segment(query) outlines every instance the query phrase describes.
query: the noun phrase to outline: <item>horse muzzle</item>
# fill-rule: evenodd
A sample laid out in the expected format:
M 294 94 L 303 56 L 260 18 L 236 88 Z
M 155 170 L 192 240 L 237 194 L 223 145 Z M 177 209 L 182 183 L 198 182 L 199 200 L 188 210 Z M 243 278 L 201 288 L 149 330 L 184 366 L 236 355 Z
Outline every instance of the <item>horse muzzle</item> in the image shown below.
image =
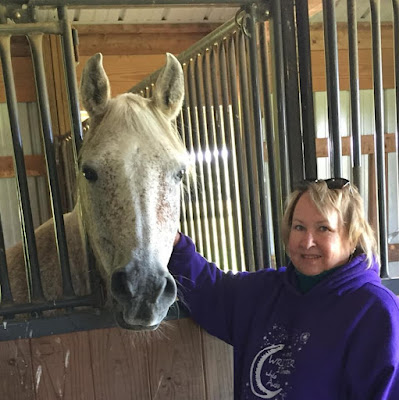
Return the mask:
M 155 330 L 166 316 L 169 309 L 176 299 L 177 289 L 175 281 L 168 271 L 165 271 L 160 268 L 151 269 L 147 267 L 144 271 L 136 266 L 131 262 L 126 266 L 113 272 L 111 278 L 111 291 L 114 302 L 114 310 L 116 321 L 122 328 L 136 330 Z

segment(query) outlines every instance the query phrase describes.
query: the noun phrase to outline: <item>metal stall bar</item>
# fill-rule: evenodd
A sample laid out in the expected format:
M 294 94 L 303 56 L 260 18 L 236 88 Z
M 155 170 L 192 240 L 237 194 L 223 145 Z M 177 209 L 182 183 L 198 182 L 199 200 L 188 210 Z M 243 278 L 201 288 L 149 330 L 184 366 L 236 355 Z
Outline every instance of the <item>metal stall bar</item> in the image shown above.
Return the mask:
M 253 246 L 251 225 L 249 222 L 251 217 L 250 210 L 250 198 L 248 184 L 246 177 L 244 159 L 245 152 L 241 125 L 242 119 L 238 99 L 237 75 L 234 36 L 229 39 L 227 56 L 228 56 L 229 79 L 232 110 L 232 120 L 233 126 L 237 160 L 237 170 L 240 198 L 241 216 L 243 223 L 243 233 L 244 255 L 246 269 L 249 270 L 254 267 L 254 253 Z M 225 110 L 228 105 L 223 100 L 223 106 Z
M 79 100 L 79 94 L 75 67 L 74 54 L 74 48 L 72 30 L 68 20 L 67 9 L 65 6 L 57 9 L 62 31 L 62 43 L 66 77 L 66 84 L 70 109 L 70 115 L 72 123 L 72 129 L 75 147 L 75 164 L 77 169 L 77 155 L 79 152 L 83 139 L 83 133 L 80 115 Z
M 274 56 L 273 71 L 273 85 L 275 94 L 273 97 L 274 110 L 278 135 L 278 140 L 275 141 L 278 153 L 281 188 L 282 201 L 285 202 L 290 192 L 290 179 L 287 155 L 287 115 L 285 93 L 285 81 L 283 51 L 283 46 L 281 24 L 281 2 L 275 1 L 271 3 L 270 33 L 272 46 L 271 52 Z
M 32 301 L 44 301 L 42 286 L 41 282 L 36 242 L 30 205 L 30 201 L 24 157 L 22 140 L 18 118 L 18 110 L 14 79 L 11 60 L 10 43 L 10 35 L 0 36 L 0 53 L 2 64 L 5 88 L 14 152 L 14 161 L 16 168 L 16 181 L 18 190 L 19 206 L 21 219 L 23 243 L 25 254 L 25 261 L 27 277 L 27 282 L 29 290 L 29 296 Z
M 291 189 L 293 189 L 296 183 L 303 181 L 304 177 L 304 161 L 300 110 L 299 101 L 299 90 L 296 45 L 297 41 L 296 38 L 294 14 L 294 0 L 287 0 L 281 3 L 282 29 L 285 82 L 285 95 L 287 115 L 290 115 L 287 119 L 288 158 L 291 183 Z
M 187 66 L 187 83 L 186 90 L 188 94 L 188 99 L 190 108 L 190 112 L 192 148 L 192 153 L 195 157 L 196 173 L 195 177 L 196 181 L 199 185 L 197 189 L 196 204 L 199 214 L 199 219 L 195 222 L 200 225 L 199 245 L 201 246 L 201 251 L 208 255 L 207 247 L 209 244 L 209 233 L 208 233 L 205 221 L 207 217 L 206 204 L 204 176 L 203 165 L 202 161 L 198 158 L 202 150 L 199 136 L 198 113 L 198 108 L 196 100 L 194 68 L 194 61 L 192 58 Z
M 296 16 L 298 56 L 298 62 L 300 82 L 300 95 L 302 123 L 303 146 L 304 164 L 304 173 L 305 179 L 313 179 L 317 178 L 317 168 L 316 137 L 313 98 L 311 59 L 310 36 L 309 27 L 308 0 L 296 0 Z
M 328 106 L 328 118 L 330 150 L 331 175 L 334 177 L 342 177 L 342 145 L 339 124 L 340 115 L 339 104 L 339 81 L 338 62 L 337 39 L 335 9 L 334 0 L 323 0 L 323 8 L 324 40 L 326 71 L 327 94 Z
M 200 218 L 199 201 L 197 180 L 195 158 L 195 154 L 193 142 L 193 129 L 191 121 L 191 107 L 188 103 L 188 98 L 187 94 L 188 86 L 188 65 L 184 63 L 183 68 L 185 72 L 184 75 L 186 94 L 183 103 L 182 113 L 185 124 L 185 130 L 184 131 L 186 147 L 192 158 L 194 158 L 193 167 L 193 172 L 186 180 L 188 192 L 192 206 L 192 215 L 193 217 L 192 222 L 194 235 L 192 237 L 198 247 L 202 249 L 203 247 L 203 241 L 200 226 Z
M 395 88 L 396 110 L 396 127 L 395 131 L 396 145 L 396 154 L 397 170 L 399 171 L 399 0 L 392 0 L 394 21 L 393 20 L 394 30 L 394 47 L 395 51 L 394 53 L 395 75 Z M 399 173 L 398 174 L 398 186 L 399 184 Z
M 221 146 L 225 142 L 227 153 L 227 164 L 224 168 L 225 160 L 222 159 L 223 168 L 227 169 L 229 179 L 228 182 L 224 182 L 224 189 L 226 192 L 226 197 L 231 199 L 232 206 L 231 210 L 233 217 L 233 226 L 236 260 L 238 272 L 243 270 L 241 254 L 241 240 L 239 218 L 237 217 L 241 214 L 241 218 L 245 218 L 246 214 L 247 205 L 246 201 L 239 201 L 239 196 L 237 196 L 237 185 L 236 164 L 239 169 L 237 160 L 241 160 L 240 145 L 240 141 L 238 144 L 234 139 L 234 133 L 240 130 L 238 115 L 234 113 L 231 120 L 231 110 L 229 96 L 229 87 L 225 45 L 226 39 L 219 44 L 219 55 L 218 60 L 214 59 L 219 62 L 222 107 L 223 115 L 223 125 L 224 139 L 218 134 L 218 142 Z M 216 72 L 214 67 L 212 71 L 213 87 L 213 93 L 214 99 L 219 99 L 218 88 L 216 81 Z M 248 230 L 249 230 L 248 224 L 242 224 L 245 242 L 250 242 Z M 231 93 L 231 103 L 233 104 L 236 91 Z M 249 260 L 248 258 L 247 265 L 250 265 Z M 229 56 L 233 58 L 234 54 Z M 245 191 L 240 194 L 244 195 Z
M 194 181 L 191 171 L 185 175 L 182 188 L 183 194 L 182 201 L 185 204 L 188 229 L 187 232 L 193 239 L 197 244 L 197 237 L 199 237 L 198 219 L 198 215 L 196 206 L 197 202 L 197 196 L 195 188 L 193 187 Z M 183 141 L 188 151 L 192 154 L 193 152 L 192 148 L 191 129 L 190 118 L 187 106 L 186 99 L 184 99 L 181 113 L 182 129 L 181 133 L 182 135 Z
M 183 184 L 181 187 L 181 194 L 180 215 L 181 231 L 187 233 L 190 237 L 191 231 L 189 225 L 189 218 L 187 218 L 187 215 L 188 211 L 186 207 L 186 203 L 184 200 L 185 193 L 184 192 L 185 179 L 187 178 L 186 173 L 183 179 Z M 184 134 L 184 122 L 182 116 L 182 111 L 179 112 L 181 113 L 177 116 L 176 121 L 176 126 L 179 133 L 185 145 Z
M 252 136 L 253 126 L 253 116 L 251 112 L 251 102 L 249 90 L 247 63 L 247 55 L 245 47 L 245 40 L 243 32 L 239 32 L 237 36 L 237 46 L 239 66 L 240 94 L 240 106 L 242 110 L 243 138 L 245 147 L 246 165 L 246 179 L 248 183 L 250 198 L 249 196 L 250 205 L 251 225 L 253 234 L 252 238 L 253 242 L 255 265 L 250 266 L 250 269 L 256 269 L 263 268 L 265 265 L 262 251 L 261 236 L 262 235 L 260 223 L 260 210 L 259 195 L 257 187 L 261 182 L 257 182 L 256 169 L 256 154 L 253 148 L 253 140 Z M 270 261 L 270 254 L 265 254 L 266 259 Z
M 207 245 L 209 249 L 208 257 L 216 262 L 217 262 L 216 238 L 216 223 L 214 199 L 214 185 L 213 178 L 214 162 L 212 162 L 213 156 L 209 150 L 209 137 L 213 134 L 212 130 L 212 126 L 207 124 L 206 117 L 204 114 L 205 107 L 204 94 L 204 81 L 202 65 L 204 57 L 200 54 L 198 54 L 194 63 L 195 85 L 198 119 L 198 128 L 199 149 L 198 156 L 200 157 L 199 161 L 202 164 L 203 178 L 202 182 L 205 193 L 205 199 L 206 223 L 203 219 L 202 224 L 206 224 L 208 228 L 207 231 L 209 239 Z
M 3 230 L 1 216 L 0 214 L 0 280 L 1 286 L 0 284 L 1 294 L 1 305 L 13 303 L 13 297 L 11 291 L 9 279 L 8 275 L 6 258 L 5 251 L 4 235 Z
M 275 142 L 272 118 L 271 92 L 269 82 L 268 50 L 264 24 L 260 29 L 260 36 L 259 41 L 261 61 L 263 97 L 266 141 L 267 145 L 268 165 L 271 202 L 274 244 L 276 262 L 276 266 L 280 267 L 286 264 L 282 245 L 281 234 L 281 223 L 283 212 L 277 170 L 277 164 L 275 152 Z
M 212 91 L 210 55 L 216 49 L 212 48 L 206 52 L 202 58 L 203 62 L 202 68 L 203 76 L 203 90 L 205 101 L 206 122 L 208 131 L 208 142 L 211 160 L 211 175 L 213 186 L 213 213 L 216 219 L 215 224 L 216 232 L 218 240 L 217 252 L 219 256 L 219 260 L 218 265 L 224 265 L 227 259 L 225 247 L 223 241 L 223 234 L 221 221 L 223 219 L 226 236 L 226 242 L 230 243 L 230 231 L 228 227 L 227 196 L 222 196 L 222 179 L 223 179 L 223 188 L 225 188 L 225 180 L 221 176 L 220 172 L 223 161 L 222 156 L 222 146 L 219 146 L 217 140 L 217 129 L 215 121 L 216 110 L 218 98 L 214 100 Z M 228 261 L 228 265 L 223 268 L 232 269 L 232 263 Z M 231 258 L 231 251 L 230 254 L 229 261 Z M 218 129 L 220 130 L 220 123 Z
M 252 117 L 254 125 L 255 147 L 255 163 L 257 171 L 260 213 L 259 217 L 261 224 L 261 236 L 262 252 L 264 257 L 263 264 L 257 264 L 258 269 L 272 266 L 270 245 L 269 241 L 270 235 L 268 222 L 271 218 L 268 214 L 268 198 L 265 186 L 265 169 L 264 146 L 264 136 L 262 118 L 260 92 L 260 79 L 257 43 L 258 39 L 258 35 L 256 27 L 256 23 L 258 7 L 252 4 L 247 20 L 248 37 L 246 41 L 249 49 L 249 57 L 251 84 L 250 90 L 252 97 Z
M 352 169 L 353 183 L 361 191 L 361 147 L 360 124 L 360 111 L 359 88 L 358 52 L 357 37 L 357 28 L 356 5 L 354 0 L 347 0 L 348 29 L 349 58 L 350 74 L 350 83 L 351 105 L 351 121 L 352 151 Z
M 31 49 L 35 75 L 38 104 L 41 120 L 43 140 L 45 148 L 47 170 L 50 192 L 51 204 L 53 213 L 54 229 L 56 233 L 56 244 L 61 270 L 64 296 L 70 297 L 75 295 L 72 285 L 70 267 L 63 214 L 55 154 L 54 147 L 54 140 L 51 123 L 50 108 L 44 67 L 42 42 L 43 34 L 28 34 Z
M 375 109 L 375 145 L 377 172 L 377 187 L 378 209 L 379 233 L 380 260 L 381 262 L 381 277 L 384 278 L 388 277 L 388 250 L 386 196 L 385 165 L 384 132 L 383 124 L 384 124 L 383 84 L 382 79 L 382 62 L 381 39 L 380 12 L 380 4 L 379 0 L 370 0 L 372 36 L 373 64 L 374 107 Z

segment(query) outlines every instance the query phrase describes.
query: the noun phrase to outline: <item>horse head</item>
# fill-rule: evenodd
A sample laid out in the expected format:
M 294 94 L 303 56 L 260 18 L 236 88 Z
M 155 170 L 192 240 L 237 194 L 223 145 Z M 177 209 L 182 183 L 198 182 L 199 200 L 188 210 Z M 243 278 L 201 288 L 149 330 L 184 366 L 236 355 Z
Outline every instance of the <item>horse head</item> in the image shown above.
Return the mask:
M 79 156 L 78 201 L 84 226 L 108 291 L 107 305 L 114 310 L 117 322 L 121 327 L 129 329 L 155 329 L 165 317 L 170 306 L 176 299 L 176 283 L 167 268 L 179 222 L 180 208 L 180 183 L 188 163 L 188 154 L 175 129 L 174 120 L 181 109 L 184 93 L 184 81 L 182 67 L 173 55 L 167 53 L 167 62 L 156 83 L 153 98 L 147 99 L 132 93 L 126 93 L 111 99 L 109 81 L 102 64 L 102 54 L 96 54 L 87 61 L 82 75 L 81 88 L 81 100 L 90 117 L 90 128 L 84 139 Z

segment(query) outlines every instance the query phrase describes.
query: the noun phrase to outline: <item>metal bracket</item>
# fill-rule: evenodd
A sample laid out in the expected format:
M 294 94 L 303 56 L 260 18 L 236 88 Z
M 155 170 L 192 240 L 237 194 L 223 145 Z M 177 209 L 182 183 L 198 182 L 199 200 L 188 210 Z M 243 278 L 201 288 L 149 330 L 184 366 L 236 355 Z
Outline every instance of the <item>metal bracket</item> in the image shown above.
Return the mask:
M 5 24 L 10 23 L 8 24 L 29 23 L 36 22 L 36 9 L 34 6 L 26 4 L 21 5 L 17 4 L 8 4 L 6 5 L 0 5 L 0 23 Z

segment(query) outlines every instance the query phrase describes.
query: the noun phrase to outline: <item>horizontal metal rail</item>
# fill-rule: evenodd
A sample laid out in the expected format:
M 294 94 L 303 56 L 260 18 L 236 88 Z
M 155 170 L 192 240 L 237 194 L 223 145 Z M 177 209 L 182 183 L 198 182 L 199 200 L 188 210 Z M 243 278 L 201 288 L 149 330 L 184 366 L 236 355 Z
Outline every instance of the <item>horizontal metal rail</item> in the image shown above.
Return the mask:
M 70 8 L 77 8 L 103 6 L 113 7 L 126 6 L 147 6 L 151 7 L 160 6 L 172 6 L 183 5 L 187 6 L 198 5 L 221 5 L 232 6 L 237 5 L 237 6 L 254 3 L 254 0 L 151 0 L 151 3 L 147 0 L 118 0 L 110 2 L 110 0 L 32 0 L 12 0 L 4 3 L 23 5 L 28 4 L 31 6 L 54 6 L 52 7 L 67 6 Z
M 0 24 L 0 35 L 26 35 L 35 33 L 52 34 L 61 34 L 62 32 L 61 26 L 59 22 L 43 22 L 39 23 L 33 23 L 11 24 Z

